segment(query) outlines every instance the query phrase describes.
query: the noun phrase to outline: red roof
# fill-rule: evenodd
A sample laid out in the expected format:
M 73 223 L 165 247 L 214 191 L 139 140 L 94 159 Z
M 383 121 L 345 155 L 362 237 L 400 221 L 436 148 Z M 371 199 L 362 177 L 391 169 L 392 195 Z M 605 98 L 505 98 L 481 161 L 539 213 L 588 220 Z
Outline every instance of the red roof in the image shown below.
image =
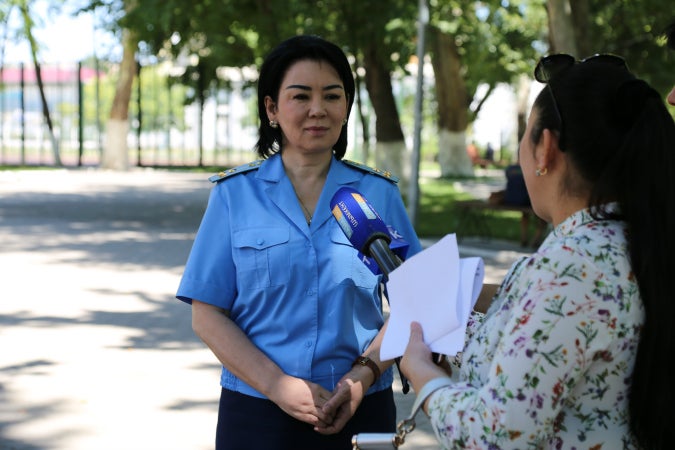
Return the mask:
M 61 84 L 76 83 L 78 75 L 77 66 L 67 67 L 42 66 L 41 71 L 42 81 L 46 84 Z M 2 81 L 6 84 L 19 84 L 21 81 L 21 67 L 1 67 Z M 35 71 L 33 65 L 24 65 L 24 82 L 32 84 L 36 83 Z M 81 77 L 83 82 L 89 81 L 90 79 L 95 78 L 97 74 L 95 69 L 83 67 L 81 71 Z

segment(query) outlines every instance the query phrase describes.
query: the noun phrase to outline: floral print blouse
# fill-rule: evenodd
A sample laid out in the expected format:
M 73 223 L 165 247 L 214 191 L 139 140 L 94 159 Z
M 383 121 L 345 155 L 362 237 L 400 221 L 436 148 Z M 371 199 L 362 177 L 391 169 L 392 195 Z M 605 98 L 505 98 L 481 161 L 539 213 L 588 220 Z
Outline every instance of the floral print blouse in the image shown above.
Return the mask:
M 430 398 L 428 410 L 434 432 L 445 449 L 632 449 L 637 447 L 628 429 L 628 404 L 630 383 L 644 312 L 637 285 L 629 265 L 624 223 L 618 221 L 593 219 L 587 209 L 574 214 L 558 225 L 534 254 L 515 263 L 506 276 L 484 318 L 467 340 L 456 384 L 436 391 Z

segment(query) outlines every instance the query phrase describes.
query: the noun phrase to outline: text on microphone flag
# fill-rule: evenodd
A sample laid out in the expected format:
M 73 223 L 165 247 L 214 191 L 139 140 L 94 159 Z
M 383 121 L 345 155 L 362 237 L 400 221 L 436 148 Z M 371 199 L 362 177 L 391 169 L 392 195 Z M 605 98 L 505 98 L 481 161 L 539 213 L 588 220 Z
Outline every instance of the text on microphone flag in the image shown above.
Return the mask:
M 358 257 L 376 276 L 382 273 L 378 265 L 368 252 L 368 248 L 373 239 L 380 238 L 388 242 L 389 249 L 401 259 L 405 260 L 409 246 L 398 231 L 391 226 L 384 223 L 377 212 L 361 193 L 350 187 L 342 186 L 334 195 L 330 203 L 332 214 L 340 227 L 354 248 L 358 249 Z
M 343 212 L 344 202 L 340 202 L 334 205 L 332 210 L 332 214 L 338 223 L 338 224 L 346 236 L 347 238 L 351 240 L 353 232 L 352 233 L 352 228 L 349 224 L 346 216 Z M 345 214 L 349 212 L 345 210 Z
M 356 192 L 352 192 L 351 195 L 355 200 L 357 204 L 363 212 L 366 217 L 370 220 L 374 220 L 379 219 L 379 217 L 372 207 L 368 203 L 360 194 Z

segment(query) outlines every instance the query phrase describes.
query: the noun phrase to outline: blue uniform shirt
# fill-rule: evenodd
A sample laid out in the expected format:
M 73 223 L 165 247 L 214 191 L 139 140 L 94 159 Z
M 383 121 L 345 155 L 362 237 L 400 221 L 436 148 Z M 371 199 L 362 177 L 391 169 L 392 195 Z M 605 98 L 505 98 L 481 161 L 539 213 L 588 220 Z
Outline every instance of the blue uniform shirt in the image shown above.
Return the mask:
M 241 328 L 251 341 L 288 374 L 317 383 L 330 391 L 350 368 L 355 358 L 364 351 L 383 325 L 382 303 L 379 294 L 379 280 L 360 260 L 331 213 L 329 202 L 339 187 L 348 186 L 362 193 L 380 215 L 384 222 L 394 227 L 410 245 L 408 257 L 420 251 L 421 246 L 411 224 L 395 183 L 378 174 L 357 168 L 333 158 L 325 184 L 309 227 L 290 181 L 285 173 L 280 155 L 276 154 L 247 171 L 226 177 L 214 187 L 185 268 L 176 296 L 185 302 L 195 299 L 230 311 L 230 318 Z M 259 397 L 265 397 L 223 368 L 221 382 L 224 388 Z M 389 387 L 394 377 L 389 369 L 370 390 L 376 391 Z

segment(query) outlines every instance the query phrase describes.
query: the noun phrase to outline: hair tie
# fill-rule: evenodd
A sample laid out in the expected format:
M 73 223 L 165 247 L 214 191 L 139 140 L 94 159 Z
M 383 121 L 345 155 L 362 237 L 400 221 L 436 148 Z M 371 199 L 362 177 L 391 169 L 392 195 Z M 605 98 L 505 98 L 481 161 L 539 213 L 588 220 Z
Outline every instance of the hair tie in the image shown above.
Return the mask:
M 614 106 L 613 110 L 619 125 L 622 128 L 629 129 L 641 114 L 647 102 L 651 98 L 655 98 L 660 101 L 660 94 L 642 79 L 632 79 L 623 83 L 617 88 L 614 100 Z

